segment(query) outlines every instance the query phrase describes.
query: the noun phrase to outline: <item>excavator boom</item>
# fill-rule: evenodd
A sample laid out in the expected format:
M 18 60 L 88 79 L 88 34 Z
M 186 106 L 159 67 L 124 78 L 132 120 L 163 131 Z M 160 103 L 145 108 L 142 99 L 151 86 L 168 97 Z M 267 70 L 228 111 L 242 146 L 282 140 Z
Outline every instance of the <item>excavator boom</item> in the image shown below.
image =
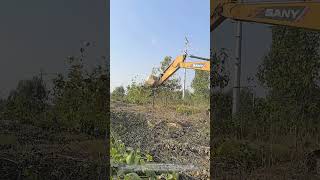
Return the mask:
M 210 71 L 210 62 L 182 62 L 184 63 L 180 63 L 179 66 L 180 68 L 193 69 L 197 70 Z
M 185 62 L 187 56 L 185 55 L 180 55 L 172 62 L 159 78 L 160 79 L 154 79 L 157 77 L 151 76 L 150 75 L 146 82 L 149 86 L 159 86 L 161 85 L 174 74 L 177 70 L 181 68 L 192 69 L 197 70 L 210 71 L 210 61 L 198 62 Z M 201 58 L 204 59 L 206 58 Z
M 240 3 L 236 1 L 216 0 L 211 0 L 211 18 L 210 16 L 211 24 L 211 31 L 215 30 L 225 19 L 229 18 L 234 20 L 238 20 L 248 22 L 252 22 L 275 25 L 281 25 L 293 27 L 302 28 L 320 31 L 320 22 L 318 19 L 320 16 L 320 2 L 312 1 L 304 1 L 282 2 L 267 2 L 245 3 Z
M 210 25 L 210 31 L 214 31 L 225 19 L 230 19 L 248 22 L 253 22 L 265 24 L 289 26 L 291 27 L 302 28 L 320 31 L 320 22 L 318 19 L 320 16 L 320 1 L 315 1 L 311 0 L 307 1 L 269 2 L 257 2 L 253 3 L 243 2 L 239 2 L 235 0 L 211 0 L 210 3 L 211 12 L 210 17 L 211 24 Z M 184 68 L 208 71 L 210 71 L 210 63 L 207 59 L 201 58 L 207 62 L 184 62 L 186 58 L 186 55 L 182 55 L 177 57 L 157 80 L 154 76 L 150 76 L 147 81 L 147 84 L 154 86 L 160 85 L 173 75 L 179 68 Z
M 157 85 L 160 85 L 170 77 L 180 68 L 179 65 L 181 63 L 185 61 L 186 57 L 186 55 L 180 55 L 182 56 L 178 56 L 168 67 L 163 73 L 158 82 Z

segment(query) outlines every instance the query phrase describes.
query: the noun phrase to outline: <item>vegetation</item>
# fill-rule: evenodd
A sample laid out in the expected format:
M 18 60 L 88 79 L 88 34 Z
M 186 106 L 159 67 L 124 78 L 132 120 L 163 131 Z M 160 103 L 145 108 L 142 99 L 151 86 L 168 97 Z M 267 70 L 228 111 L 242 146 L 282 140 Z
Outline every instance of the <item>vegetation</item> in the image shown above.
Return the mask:
M 11 91 L 3 108 L 3 115 L 5 119 L 19 120 L 23 123 L 33 124 L 43 126 L 47 128 L 52 127 L 66 128 L 75 130 L 86 133 L 92 133 L 94 129 L 104 134 L 106 129 L 108 89 L 106 75 L 106 69 L 100 65 L 89 71 L 84 68 L 85 54 L 85 49 L 81 48 L 81 54 L 78 58 L 73 56 L 68 58 L 68 62 L 70 66 L 69 70 L 66 76 L 59 74 L 53 79 L 53 85 L 52 89 L 48 89 L 46 84 L 43 79 L 42 75 L 33 77 L 31 80 L 21 80 L 15 90 Z
M 110 150 L 111 164 L 113 166 L 111 171 L 111 175 L 110 179 L 130 179 L 138 180 L 143 178 L 154 179 L 154 180 L 164 178 L 167 180 L 178 180 L 179 176 L 179 174 L 175 173 L 165 173 L 157 174 L 157 173 L 153 171 L 147 170 L 138 174 L 138 172 L 130 171 L 122 171 L 117 169 L 117 166 L 124 165 L 145 165 L 145 163 L 151 162 L 153 161 L 153 157 L 151 155 L 147 154 L 142 154 L 139 149 L 135 150 L 131 148 L 126 148 L 124 144 L 120 141 L 122 140 L 116 140 L 113 135 L 112 137 L 111 135 L 111 146 Z
M 291 170 L 295 169 L 308 174 L 308 171 L 303 171 L 305 165 L 303 160 L 307 154 L 319 148 L 319 110 L 320 106 L 319 101 L 319 78 L 320 58 L 319 53 L 320 43 L 320 37 L 319 33 L 298 29 L 282 27 L 273 27 L 272 32 L 272 43 L 270 51 L 264 58 L 257 75 L 259 81 L 268 91 L 266 98 L 255 97 L 253 90 L 249 88 L 245 88 L 241 90 L 241 106 L 240 113 L 234 118 L 231 117 L 231 103 L 232 99 L 230 93 L 220 94 L 216 91 L 212 100 L 215 110 L 215 126 L 212 127 L 213 133 L 216 158 L 225 158 L 237 161 L 245 169 L 241 170 L 248 175 L 253 175 L 252 170 L 260 168 L 268 168 L 277 167 L 279 164 L 288 163 L 282 173 L 288 174 Z
M 143 81 L 133 79 L 126 89 L 119 87 L 115 88 L 111 95 L 112 100 L 111 102 L 114 106 L 111 110 L 111 132 L 124 142 L 127 147 L 137 148 L 136 150 L 124 147 L 125 145 L 113 139 L 112 146 L 111 158 L 118 163 L 124 165 L 130 165 L 129 158 L 136 164 L 143 165 L 151 155 L 144 155 L 144 152 L 150 152 L 155 158 L 155 162 L 162 163 L 171 163 L 179 165 L 186 163 L 201 167 L 201 172 L 191 175 L 200 178 L 208 178 L 209 162 L 203 159 L 208 158 L 209 152 L 203 147 L 209 147 L 209 137 L 209 117 L 207 112 L 209 105 L 209 73 L 197 72 L 192 85 L 193 91 L 187 90 L 185 93 L 185 98 L 182 98 L 181 81 L 175 74 L 161 86 L 156 88 L 145 86 Z M 113 171 L 113 176 L 121 176 L 124 178 L 129 175 L 138 179 L 144 177 L 154 179 L 163 177 L 163 179 L 178 179 L 179 174 L 173 172 L 169 172 L 164 174 L 160 172 L 135 172 L 129 171 L 124 173 L 115 168 Z M 171 64 L 172 58 L 168 56 L 162 60 L 159 68 L 153 68 L 152 75 L 159 76 Z M 186 121 L 183 117 L 187 117 L 192 122 L 183 122 L 191 127 L 185 127 L 177 122 Z M 198 130 L 199 126 L 205 130 Z M 184 173 L 179 176 L 188 176 Z M 190 160 L 195 159 L 200 162 Z M 128 109 L 131 106 L 133 110 Z M 121 106 L 121 108 L 116 107 Z
M 69 69 L 65 75 L 59 74 L 54 77 L 50 86 L 43 79 L 43 72 L 29 80 L 21 80 L 15 89 L 10 92 L 8 98 L 0 101 L 1 133 L 0 149 L 4 159 L 0 158 L 1 167 L 4 167 L 1 172 L 1 177 L 10 177 L 16 179 L 38 179 L 45 176 L 48 179 L 90 179 L 105 175 L 106 163 L 100 163 L 105 156 L 106 152 L 103 141 L 108 125 L 108 115 L 109 103 L 108 98 L 109 84 L 108 73 L 105 66 L 101 64 L 91 69 L 85 66 L 86 62 L 90 60 L 88 54 L 90 47 L 90 43 L 86 43 L 80 50 L 80 55 L 68 57 L 68 61 Z M 19 171 L 12 171 L 12 169 L 19 169 Z
M 119 86 L 118 88 L 117 86 L 111 94 L 112 99 L 120 101 L 124 99 L 125 95 L 125 88 L 123 86 Z
M 126 90 L 122 87 L 116 87 L 112 93 L 111 99 L 117 101 L 121 101 L 134 104 L 146 105 L 154 103 L 154 104 L 162 106 L 172 106 L 178 110 L 176 111 L 182 111 L 181 107 L 187 107 L 194 108 L 191 106 L 196 106 L 209 107 L 209 88 L 210 81 L 208 72 L 200 71 L 195 71 L 195 76 L 192 83 L 193 92 L 186 90 L 184 99 L 182 98 L 181 81 L 175 74 L 161 86 L 155 89 L 143 85 L 145 83 L 134 78 L 131 84 L 127 86 Z M 153 68 L 152 75 L 158 76 L 172 63 L 172 59 L 170 56 L 166 56 L 160 64 L 162 65 L 158 68 Z

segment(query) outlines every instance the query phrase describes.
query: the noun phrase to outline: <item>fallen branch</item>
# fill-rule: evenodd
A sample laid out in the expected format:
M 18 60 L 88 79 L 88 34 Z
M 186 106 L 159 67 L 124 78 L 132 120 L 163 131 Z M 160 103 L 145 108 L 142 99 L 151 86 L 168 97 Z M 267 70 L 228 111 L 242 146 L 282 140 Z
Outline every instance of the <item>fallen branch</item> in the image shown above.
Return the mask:
M 12 163 L 16 165 L 18 165 L 18 162 L 15 161 L 7 158 L 1 157 L 0 156 L 0 160 L 4 160 Z

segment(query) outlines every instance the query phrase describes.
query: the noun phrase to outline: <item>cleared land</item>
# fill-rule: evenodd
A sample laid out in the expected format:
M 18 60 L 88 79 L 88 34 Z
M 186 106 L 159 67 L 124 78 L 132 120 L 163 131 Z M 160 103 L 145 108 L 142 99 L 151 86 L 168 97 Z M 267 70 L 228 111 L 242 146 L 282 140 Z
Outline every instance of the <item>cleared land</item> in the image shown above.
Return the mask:
M 147 106 L 133 105 L 121 102 L 113 101 L 111 104 L 111 132 L 125 143 L 126 146 L 134 148 L 139 148 L 145 152 L 149 152 L 154 158 L 155 162 L 181 164 L 192 164 L 200 169 L 194 172 L 188 172 L 188 174 L 199 179 L 207 179 L 209 176 L 209 167 L 210 145 L 209 147 L 210 133 L 209 129 L 210 118 L 207 109 L 201 109 L 197 110 L 197 113 L 187 114 L 178 112 L 175 108 L 171 107 Z

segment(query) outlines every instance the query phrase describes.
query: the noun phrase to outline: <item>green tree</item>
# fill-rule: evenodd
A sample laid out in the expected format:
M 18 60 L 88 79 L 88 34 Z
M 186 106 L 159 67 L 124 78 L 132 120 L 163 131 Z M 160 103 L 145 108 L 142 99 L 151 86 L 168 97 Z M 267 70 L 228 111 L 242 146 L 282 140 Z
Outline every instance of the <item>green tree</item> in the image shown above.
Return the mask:
M 215 123 L 224 123 L 223 120 L 229 117 L 231 112 L 231 97 L 223 92 L 224 88 L 228 86 L 230 75 L 229 77 L 229 73 L 225 67 L 225 63 L 228 59 L 228 54 L 226 50 L 222 49 L 218 51 L 216 50 L 212 50 L 210 56 L 211 61 L 210 62 L 210 67 L 212 67 L 212 70 L 210 72 L 210 108 L 213 116 L 215 120 Z M 218 125 L 214 126 L 215 131 L 211 132 L 216 132 Z
M 117 100 L 123 100 L 125 96 L 125 90 L 123 86 L 118 86 L 120 87 L 116 87 L 112 92 L 111 95 L 112 99 Z
M 210 95 L 210 73 L 206 71 L 195 70 L 195 76 L 193 80 L 192 81 L 191 87 L 193 88 L 195 97 L 199 98 L 203 100 L 209 99 Z
M 4 114 L 6 118 L 19 120 L 24 122 L 33 123 L 37 120 L 40 114 L 44 113 L 48 102 L 48 98 L 49 92 L 46 87 L 45 83 L 41 77 L 36 76 L 29 80 L 23 80 L 19 81 L 16 89 L 10 92 L 6 105 Z
M 149 103 L 151 102 L 152 92 L 150 88 L 144 86 L 140 83 L 137 83 L 134 79 L 131 84 L 127 87 L 127 94 L 126 99 L 129 103 L 140 104 L 144 104 Z
M 170 79 L 167 80 L 162 87 L 164 89 L 173 90 L 171 91 L 181 89 L 181 85 L 180 80 L 181 82 L 180 78 L 177 78 L 177 76 L 175 74 L 171 76 Z M 172 57 L 170 56 L 166 56 L 160 63 L 160 67 L 158 68 L 153 68 L 152 74 L 158 76 L 162 74 L 168 68 L 172 62 Z
M 319 108 L 319 102 L 316 98 L 320 96 L 319 90 L 320 55 L 319 57 L 320 39 L 320 35 L 319 33 L 302 29 L 282 27 L 273 27 L 272 32 L 272 43 L 270 51 L 265 57 L 257 75 L 262 84 L 269 89 L 269 94 L 268 98 L 273 101 L 274 105 L 287 109 L 287 113 L 291 112 L 290 114 L 296 114 L 302 118 L 310 119 L 310 118 L 318 116 Z M 293 120 L 292 116 L 288 119 Z
M 159 87 L 156 91 L 157 96 L 164 100 L 164 103 L 167 104 L 169 98 L 170 99 L 181 99 L 181 96 L 179 96 L 179 93 L 173 93 L 180 90 L 182 86 L 181 85 L 181 79 L 179 78 L 174 74 L 169 79 L 165 81 L 163 85 Z M 158 76 L 162 74 L 168 68 L 172 62 L 172 57 L 168 56 L 166 56 L 161 62 L 159 68 L 153 68 L 152 74 L 156 76 Z
M 60 74 L 53 81 L 54 86 L 53 89 L 53 101 L 54 105 L 53 110 L 54 121 L 60 126 L 76 129 L 86 133 L 97 133 L 97 129 L 101 135 L 106 130 L 107 122 L 108 97 L 109 92 L 108 85 L 108 74 L 105 66 L 99 65 L 90 70 L 90 71 L 83 67 L 84 61 L 87 60 L 84 55 L 85 49 L 81 48 L 81 54 L 77 57 L 68 57 L 70 67 L 66 77 Z

